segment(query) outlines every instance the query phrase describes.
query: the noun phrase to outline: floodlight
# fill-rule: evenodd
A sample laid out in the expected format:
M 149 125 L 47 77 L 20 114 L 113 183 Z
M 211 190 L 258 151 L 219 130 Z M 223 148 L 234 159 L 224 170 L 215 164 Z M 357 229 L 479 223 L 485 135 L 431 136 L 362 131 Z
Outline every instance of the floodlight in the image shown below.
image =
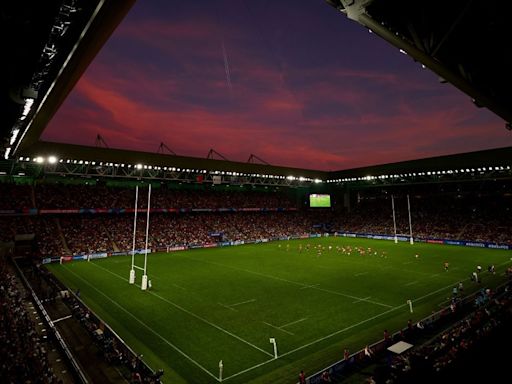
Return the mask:
M 10 140 L 10 145 L 14 145 L 13 144 L 16 140 L 18 136 L 20 130 L 18 129 L 13 129 L 12 132 Z
M 34 161 L 40 164 L 44 162 L 44 158 L 40 156 L 36 158 L 35 157 Z
M 57 162 L 57 158 L 54 156 L 49 156 L 48 159 L 48 163 L 53 164 L 55 164 Z

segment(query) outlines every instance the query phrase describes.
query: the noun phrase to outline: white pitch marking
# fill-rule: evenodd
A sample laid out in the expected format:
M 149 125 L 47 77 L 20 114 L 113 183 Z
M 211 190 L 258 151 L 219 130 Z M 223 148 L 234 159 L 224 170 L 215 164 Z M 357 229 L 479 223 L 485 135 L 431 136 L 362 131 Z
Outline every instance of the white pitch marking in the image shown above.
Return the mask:
M 257 299 L 253 299 L 249 300 L 233 304 L 228 305 L 231 307 L 240 305 L 248 303 L 255 302 L 256 300 Z
M 233 308 L 228 305 L 223 304 L 219 302 L 220 303 L 216 303 L 219 305 L 226 308 L 236 312 L 238 312 L 237 310 Z
M 362 273 L 358 273 L 353 276 L 356 276 L 357 277 L 368 274 L 368 272 L 360 272 Z
M 365 300 L 356 300 L 351 303 L 357 303 L 368 299 L 372 297 L 370 296 L 367 297 L 363 299 Z
M 413 281 L 411 282 L 410 282 L 404 285 L 405 286 L 410 286 L 418 283 L 418 281 Z
M 321 285 L 319 284 L 316 284 L 312 285 L 306 285 L 300 288 L 301 289 L 315 288 Z
M 303 318 L 298 320 L 297 320 L 286 324 L 281 326 L 280 328 L 282 328 L 298 323 L 306 320 L 309 318 Z
M 185 290 L 187 289 L 183 287 L 173 283 L 172 285 L 175 287 L 179 288 L 180 289 Z
M 294 333 L 288 331 L 283 329 L 282 328 L 271 324 L 266 322 L 262 322 L 265 324 L 271 327 L 288 334 L 290 335 L 294 335 Z

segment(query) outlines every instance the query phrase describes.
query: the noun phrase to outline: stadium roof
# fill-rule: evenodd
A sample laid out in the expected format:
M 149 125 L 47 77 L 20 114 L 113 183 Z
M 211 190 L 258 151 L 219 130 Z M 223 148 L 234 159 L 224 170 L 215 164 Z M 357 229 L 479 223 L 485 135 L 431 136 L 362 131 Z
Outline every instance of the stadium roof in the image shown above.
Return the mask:
M 509 18 L 512 10 L 512 3 L 508 1 L 494 0 L 479 2 L 469 0 L 453 0 L 436 3 L 426 0 L 325 0 L 330 4 L 358 23 L 375 33 L 439 75 L 442 82 L 449 82 L 471 97 L 476 106 L 487 108 L 505 120 L 507 129 L 512 129 L 512 95 L 510 91 L 512 84 L 512 59 L 509 53 L 508 43 L 512 35 L 512 29 Z
M 31 0 L 19 1 L 10 0 L 2 2 L 2 23 L 3 49 L 5 56 L 0 102 L 2 113 L 0 124 L 0 155 L 9 154 L 13 155 L 18 149 L 36 142 L 48 123 L 90 63 L 132 6 L 136 0 L 113 1 L 109 0 Z
M 506 172 L 510 175 L 510 167 L 512 167 L 512 147 L 494 149 L 471 152 L 459 154 L 442 156 L 392 163 L 366 167 L 357 168 L 329 173 L 329 179 L 363 178 L 369 176 L 416 173 L 421 172 L 429 172 L 458 171 L 462 169 L 473 170 L 478 172 L 485 167 L 486 176 L 491 176 L 487 172 L 491 167 L 493 172 L 496 167 L 509 167 Z
M 183 168 L 189 168 L 210 171 L 226 171 L 244 173 L 301 177 L 323 180 L 327 179 L 328 172 L 275 166 L 266 164 L 250 163 L 245 163 L 223 160 L 180 156 L 158 153 L 154 153 L 98 147 L 93 147 L 77 145 L 46 142 L 39 141 L 27 148 L 20 151 L 20 157 L 38 157 L 47 158 L 54 156 L 59 159 L 65 159 L 100 162 L 129 164 L 134 165 L 138 164 L 152 166 Z
M 499 160 L 501 166 L 512 157 L 511 148 L 482 151 L 466 154 L 446 156 L 355 169 L 331 173 L 265 165 L 225 161 L 43 142 L 38 139 L 48 123 L 92 60 L 132 6 L 136 0 L 117 1 L 109 0 L 52 0 L 44 1 L 30 0 L 22 2 L 9 1 L 2 5 L 4 47 L 9 53 L 2 86 L 0 134 L 6 145 L 0 145 L 0 152 L 9 147 L 10 158 L 45 156 L 96 161 L 164 164 L 192 168 L 281 175 L 293 174 L 322 180 L 359 175 L 428 170 L 490 165 Z M 369 28 L 428 67 L 472 97 L 477 105 L 487 107 L 508 122 L 512 121 L 512 96 L 509 92 L 512 73 L 508 70 L 512 63 L 506 54 L 505 37 L 510 35 L 510 27 L 506 25 L 509 3 L 491 0 L 478 7 L 473 2 L 455 0 L 448 2 L 441 8 L 423 0 L 412 2 L 404 0 L 326 0 L 354 20 Z M 33 99 L 34 103 L 23 118 L 26 99 Z

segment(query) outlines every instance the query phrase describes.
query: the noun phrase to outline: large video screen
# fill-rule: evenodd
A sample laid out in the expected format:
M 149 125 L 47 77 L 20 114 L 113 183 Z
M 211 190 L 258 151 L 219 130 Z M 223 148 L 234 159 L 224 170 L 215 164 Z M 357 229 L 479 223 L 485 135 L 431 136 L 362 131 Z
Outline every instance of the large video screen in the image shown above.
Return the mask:
M 317 207 L 331 207 L 331 203 L 330 196 L 329 194 L 311 194 L 309 195 L 310 207 L 314 208 Z

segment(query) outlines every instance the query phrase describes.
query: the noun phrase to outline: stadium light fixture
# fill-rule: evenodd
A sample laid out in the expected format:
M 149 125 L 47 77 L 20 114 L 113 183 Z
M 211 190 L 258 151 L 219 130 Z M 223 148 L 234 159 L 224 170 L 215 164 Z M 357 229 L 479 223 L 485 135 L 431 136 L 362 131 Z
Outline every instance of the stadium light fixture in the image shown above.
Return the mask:
M 48 159 L 48 163 L 53 164 L 55 164 L 57 162 L 57 158 L 54 156 L 49 156 Z
M 39 156 L 35 158 L 35 162 L 40 164 L 43 163 L 44 163 L 44 158 L 40 156 Z
M 143 168 L 143 165 L 141 164 L 137 164 L 136 166 L 137 167 L 135 168 L 139 170 Z
M 17 138 L 20 131 L 19 129 L 13 129 L 12 132 L 10 140 L 10 145 L 13 145 Z
M 20 120 L 25 120 L 25 119 L 29 113 L 34 102 L 34 99 L 32 98 L 28 98 L 24 100 L 26 101 L 25 102 L 23 110 L 22 115 L 20 118 Z

